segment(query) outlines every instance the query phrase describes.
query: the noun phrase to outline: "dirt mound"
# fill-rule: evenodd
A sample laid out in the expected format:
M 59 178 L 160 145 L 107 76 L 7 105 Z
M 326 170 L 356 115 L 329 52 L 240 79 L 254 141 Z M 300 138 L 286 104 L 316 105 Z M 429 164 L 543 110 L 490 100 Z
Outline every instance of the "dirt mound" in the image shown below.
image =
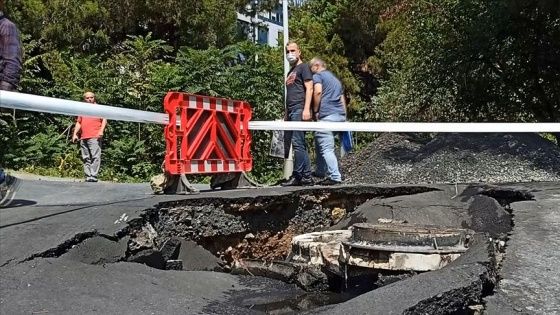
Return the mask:
M 340 160 L 340 167 L 346 183 L 382 183 L 393 184 L 397 183 L 410 184 L 441 183 L 507 182 L 552 181 L 560 181 L 560 147 L 536 134 L 477 134 L 437 134 L 432 138 L 424 138 L 410 134 L 394 134 L 388 133 L 382 135 L 367 147 Z

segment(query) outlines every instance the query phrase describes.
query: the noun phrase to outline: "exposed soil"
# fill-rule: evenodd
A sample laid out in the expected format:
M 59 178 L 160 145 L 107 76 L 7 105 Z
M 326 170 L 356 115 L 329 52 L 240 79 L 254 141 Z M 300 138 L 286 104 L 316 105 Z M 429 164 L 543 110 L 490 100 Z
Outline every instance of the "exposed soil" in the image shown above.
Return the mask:
M 332 189 L 311 189 L 278 196 L 260 196 L 255 198 L 225 199 L 202 199 L 178 201 L 160 204 L 157 208 L 147 211 L 147 219 L 151 225 L 139 226 L 132 231 L 131 248 L 133 252 L 146 247 L 138 244 L 152 244 L 157 249 L 172 237 L 178 237 L 182 239 L 196 242 L 228 264 L 240 259 L 283 260 L 290 254 L 292 236 L 310 232 L 324 230 L 337 223 L 362 204 L 373 198 L 413 194 L 435 190 L 433 188 L 417 186 L 404 186 L 402 187 L 343 187 Z
M 277 232 L 267 231 L 261 231 L 254 234 L 248 232 L 248 237 L 227 235 L 229 236 L 219 236 L 205 239 L 199 242 L 202 246 L 229 263 L 235 260 L 246 259 L 261 259 L 267 261 L 286 258 L 290 250 L 292 237 L 300 233 L 293 232 L 294 228 L 290 226 L 285 230 Z M 224 246 L 227 249 L 223 250 Z

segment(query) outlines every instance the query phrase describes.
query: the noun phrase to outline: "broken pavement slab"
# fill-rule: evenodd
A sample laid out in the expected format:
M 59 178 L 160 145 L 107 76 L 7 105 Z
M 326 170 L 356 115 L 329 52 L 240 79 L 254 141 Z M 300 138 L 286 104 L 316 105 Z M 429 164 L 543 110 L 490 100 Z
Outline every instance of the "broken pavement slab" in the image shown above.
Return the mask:
M 111 240 L 106 237 L 99 236 L 95 236 L 84 241 L 74 246 L 60 257 L 64 259 L 95 265 L 114 263 L 125 259 L 127 248 L 128 236 L 118 241 Z
M 208 250 L 204 249 L 203 247 L 192 241 L 180 240 L 181 244 L 177 259 L 182 261 L 182 269 L 188 271 L 217 271 L 215 272 L 223 271 L 222 263 L 220 259 L 211 254 Z
M 384 198 L 374 198 L 362 204 L 354 211 L 348 214 L 347 218 L 328 229 L 331 230 L 345 229 L 356 223 L 367 222 L 379 222 L 379 220 L 400 220 L 410 223 L 443 226 L 459 228 L 469 228 L 479 232 L 487 232 L 494 238 L 503 236 L 511 230 L 512 216 L 494 199 L 483 194 L 487 190 L 476 185 L 428 185 L 428 187 L 438 188 L 431 191 L 427 191 L 412 195 L 401 195 Z M 494 186 L 484 185 L 490 189 Z

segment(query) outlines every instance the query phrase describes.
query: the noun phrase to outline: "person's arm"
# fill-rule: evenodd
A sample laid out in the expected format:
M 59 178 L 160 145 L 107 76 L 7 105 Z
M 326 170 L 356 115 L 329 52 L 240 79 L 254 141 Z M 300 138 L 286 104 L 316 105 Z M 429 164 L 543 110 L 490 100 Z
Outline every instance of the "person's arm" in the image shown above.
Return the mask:
M 311 120 L 311 105 L 313 94 L 313 75 L 309 67 L 305 66 L 306 67 L 302 67 L 302 80 L 305 86 L 305 96 L 304 109 L 302 117 L 302 120 Z
M 311 103 L 313 95 L 313 81 L 311 80 L 307 80 L 309 81 L 305 81 L 305 86 L 306 90 L 304 108 L 304 116 L 303 120 L 310 120 L 311 118 Z
M 100 138 L 104 135 L 104 131 L 107 124 L 107 119 L 103 119 L 102 122 L 102 123 L 99 135 L 98 137 Z
M 316 83 L 314 84 L 313 93 L 313 109 L 314 113 L 317 113 L 319 110 L 322 94 L 322 83 Z
M 320 107 L 320 103 L 322 94 L 322 79 L 321 74 L 317 73 L 313 75 L 313 84 L 314 82 L 313 91 L 313 110 L 314 114 L 318 113 Z
M 22 52 L 19 37 L 19 33 L 16 25 L 11 22 L 5 21 L 0 28 L 0 35 L 2 48 L 2 59 L 4 60 L 5 64 L 2 75 L 2 80 L 0 83 L 2 85 L 2 89 L 11 90 L 15 89 L 18 86 L 21 74 L 22 64 Z
M 342 93 L 341 96 L 341 100 L 344 110 L 346 119 L 348 118 L 347 115 L 347 106 L 346 99 L 344 95 L 344 93 Z
M 72 140 L 74 142 L 78 140 L 78 133 L 80 132 L 81 128 L 81 120 L 79 117 L 78 119 L 75 126 L 73 135 Z

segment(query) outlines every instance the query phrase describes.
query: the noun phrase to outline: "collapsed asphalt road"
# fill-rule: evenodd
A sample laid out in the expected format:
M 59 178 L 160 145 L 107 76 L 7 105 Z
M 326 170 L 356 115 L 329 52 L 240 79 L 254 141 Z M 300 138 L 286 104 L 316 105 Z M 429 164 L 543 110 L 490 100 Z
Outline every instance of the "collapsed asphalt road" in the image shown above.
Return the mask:
M 274 188 L 245 190 L 205 192 L 197 196 L 151 196 L 148 185 L 51 182 L 23 181 L 14 201 L 8 207 L 0 209 L 0 311 L 4 314 L 222 314 L 262 314 L 268 302 L 278 302 L 279 297 L 294 298 L 304 293 L 295 286 L 264 278 L 240 276 L 217 272 L 199 271 L 166 271 L 148 267 L 139 263 L 102 261 L 79 255 L 72 254 L 73 250 L 90 242 L 93 251 L 106 241 L 118 249 L 120 241 L 129 235 L 131 222 L 146 221 L 144 213 L 158 203 L 181 205 L 183 199 L 195 200 L 208 197 L 215 200 L 248 197 L 256 193 L 270 198 L 289 195 L 293 191 L 304 191 L 294 188 Z M 454 308 L 453 303 L 465 300 L 465 294 L 477 292 L 483 295 L 469 297 L 475 302 L 481 302 L 486 309 L 484 314 L 512 314 L 509 309 L 528 314 L 555 314 L 559 305 L 557 252 L 559 227 L 560 183 L 534 183 L 528 186 L 516 185 L 517 190 L 529 190 L 535 200 L 519 200 L 493 195 L 491 201 L 478 193 L 492 189 L 461 186 L 425 186 L 432 188 L 415 194 L 375 197 L 355 209 L 338 226 L 386 217 L 421 223 L 425 221 L 449 225 L 465 226 L 492 233 L 507 232 L 512 220 L 495 206 L 499 200 L 505 205 L 509 199 L 513 213 L 513 231 L 507 243 L 505 258 L 499 270 L 501 277 L 495 293 L 477 289 L 496 277 L 486 263 L 492 260 L 484 240 L 480 240 L 476 249 L 442 270 L 426 273 L 394 283 L 340 304 L 316 310 L 329 314 L 348 312 L 355 314 L 420 314 L 444 303 L 441 314 Z M 105 258 L 118 256 L 101 253 Z M 405 303 L 394 303 L 396 297 Z M 479 213 L 486 208 L 489 213 Z

